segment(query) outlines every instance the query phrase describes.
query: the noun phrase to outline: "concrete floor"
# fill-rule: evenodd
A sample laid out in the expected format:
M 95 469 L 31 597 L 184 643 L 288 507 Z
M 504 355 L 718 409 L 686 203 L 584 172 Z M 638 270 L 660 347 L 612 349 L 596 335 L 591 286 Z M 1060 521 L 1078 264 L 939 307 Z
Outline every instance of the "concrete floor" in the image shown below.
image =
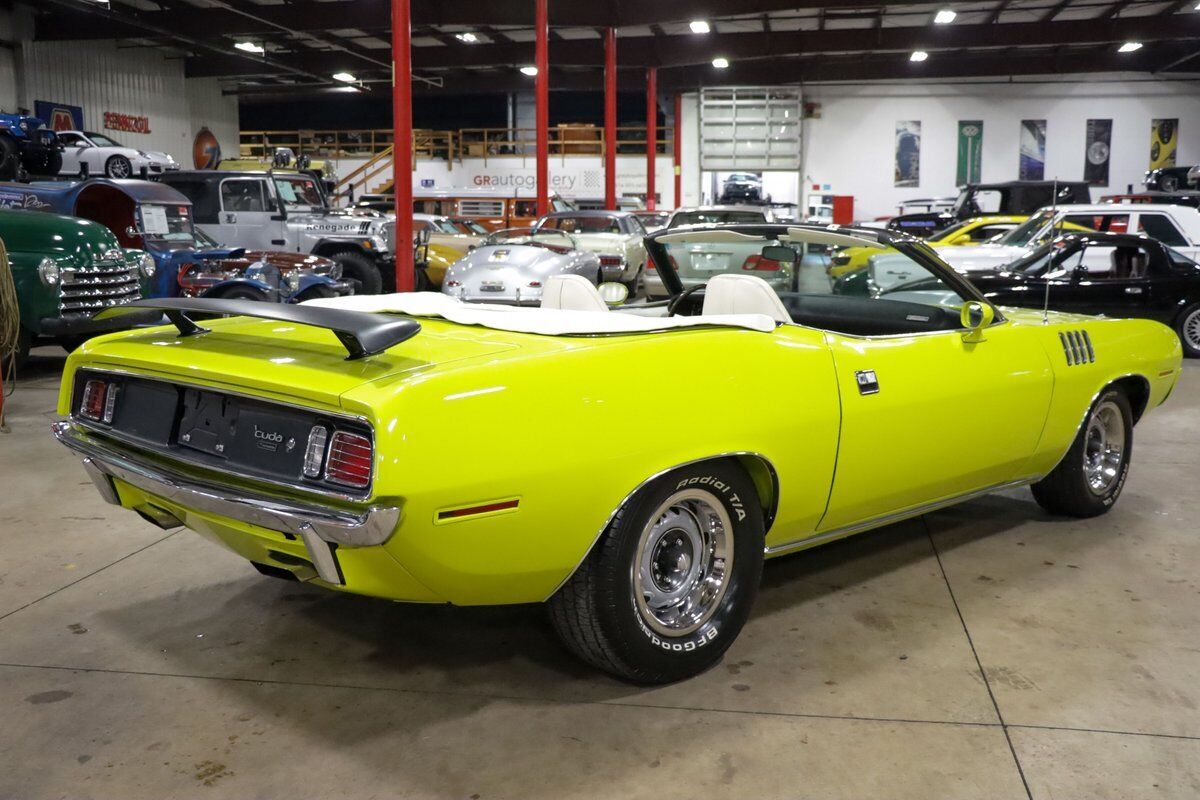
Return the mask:
M 262 578 L 246 564 L 185 531 L 168 535 L 100 501 L 75 460 L 48 436 L 62 357 L 45 349 L 8 403 L 11 432 L 0 436 L 0 798 L 330 797 L 447 798 L 683 797 L 840 798 L 1195 798 L 1200 793 L 1200 599 L 1197 477 L 1200 458 L 1200 365 L 1190 363 L 1173 399 L 1138 426 L 1133 472 L 1115 511 L 1089 523 L 1047 518 L 1022 489 L 767 564 L 762 593 L 747 628 L 717 669 L 684 684 L 650 690 L 620 684 L 577 664 L 557 647 L 537 608 L 465 609 L 395 605 Z

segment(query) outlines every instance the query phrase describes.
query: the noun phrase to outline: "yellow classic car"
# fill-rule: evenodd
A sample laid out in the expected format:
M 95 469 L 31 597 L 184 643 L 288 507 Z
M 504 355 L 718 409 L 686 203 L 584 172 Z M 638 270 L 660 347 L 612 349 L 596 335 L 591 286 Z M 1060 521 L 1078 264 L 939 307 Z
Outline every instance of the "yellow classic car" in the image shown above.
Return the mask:
M 474 304 L 431 293 L 358 296 L 287 306 L 226 300 L 158 299 L 132 304 L 162 310 L 173 324 L 94 338 L 69 356 L 53 435 L 79 456 L 102 497 L 164 528 L 185 526 L 248 560 L 263 574 L 392 600 L 470 605 L 544 602 L 560 639 L 582 660 L 631 682 L 662 683 L 693 676 L 721 659 L 751 612 L 765 558 L 791 553 L 1004 488 L 1030 484 L 1037 502 L 1054 514 L 1092 517 L 1117 501 L 1129 471 L 1133 425 L 1168 398 L 1180 374 L 1181 348 L 1176 333 L 1159 323 L 992 307 L 969 282 L 904 234 L 818 226 L 758 224 L 661 231 L 645 240 L 670 296 L 664 303 L 609 307 L 623 288 L 565 274 L 548 279 L 540 309 Z M 835 295 L 823 265 L 802 256 L 810 246 L 894 247 L 928 275 L 921 289 L 860 298 Z M 707 280 L 685 287 L 670 265 L 699 244 L 706 253 Z M 659 436 L 623 435 L 650 408 L 664 409 Z M 755 272 L 786 267 L 796 276 L 792 290 L 775 290 Z M 757 246 L 754 258 L 720 256 Z
M 925 239 L 926 243 L 935 248 L 954 246 L 977 245 L 1013 229 L 1029 217 L 1026 215 L 985 215 L 958 222 L 936 233 Z M 878 249 L 859 247 L 848 247 L 840 250 L 831 257 L 828 270 L 830 275 L 835 278 L 866 266 L 868 257 L 880 253 Z

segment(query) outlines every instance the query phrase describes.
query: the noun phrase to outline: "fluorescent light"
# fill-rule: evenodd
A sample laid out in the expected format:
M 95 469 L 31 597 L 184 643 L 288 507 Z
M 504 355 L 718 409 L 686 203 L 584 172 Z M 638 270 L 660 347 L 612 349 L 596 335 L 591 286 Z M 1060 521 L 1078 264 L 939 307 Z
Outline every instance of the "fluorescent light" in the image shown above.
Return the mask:
M 1119 47 L 1118 52 L 1123 53 L 1127 53 L 1136 51 L 1142 48 L 1144 45 L 1140 42 L 1126 42 Z
M 538 73 L 538 68 L 535 66 L 524 66 L 520 68 L 520 72 L 525 75 L 530 76 L 536 76 Z
M 712 60 L 712 66 L 717 69 L 726 69 L 729 65 L 729 61 L 723 57 L 719 57 Z
M 461 33 L 455 34 L 455 38 L 456 38 L 464 43 L 471 44 L 477 43 L 479 40 L 475 33 L 469 32 L 465 32 Z
M 914 51 L 910 56 L 910 61 L 915 62 L 922 62 L 928 59 L 928 53 L 924 51 Z
M 958 14 L 952 9 L 946 8 L 938 11 L 935 15 L 933 22 L 936 24 L 947 24 L 952 23 Z
M 357 79 L 353 74 L 346 72 L 333 73 L 332 78 L 338 81 L 349 83 L 354 83 Z
M 253 42 L 246 41 L 244 42 L 239 42 L 234 45 L 235 49 L 254 54 L 265 54 L 265 48 Z
M 690 28 L 693 33 L 700 34 L 706 34 L 710 32 L 710 24 L 704 20 L 694 20 L 690 22 Z

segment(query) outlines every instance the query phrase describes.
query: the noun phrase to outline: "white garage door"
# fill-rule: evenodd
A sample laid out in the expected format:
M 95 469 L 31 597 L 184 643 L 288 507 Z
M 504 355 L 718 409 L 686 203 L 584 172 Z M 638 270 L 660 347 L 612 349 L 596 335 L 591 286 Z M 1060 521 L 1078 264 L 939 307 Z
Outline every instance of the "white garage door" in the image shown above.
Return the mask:
M 752 171 L 799 170 L 801 165 L 801 95 L 799 87 L 725 87 L 700 90 L 700 155 L 701 169 L 707 171 Z

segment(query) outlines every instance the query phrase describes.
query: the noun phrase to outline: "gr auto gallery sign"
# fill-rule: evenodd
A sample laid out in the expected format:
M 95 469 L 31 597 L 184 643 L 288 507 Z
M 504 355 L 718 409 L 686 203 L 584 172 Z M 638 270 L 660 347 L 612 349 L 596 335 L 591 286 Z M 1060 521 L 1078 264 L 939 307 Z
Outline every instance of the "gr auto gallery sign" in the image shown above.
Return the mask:
M 151 134 L 149 117 L 143 116 L 131 115 L 107 111 L 103 114 L 103 124 L 105 129 L 131 133 L 146 134 Z

